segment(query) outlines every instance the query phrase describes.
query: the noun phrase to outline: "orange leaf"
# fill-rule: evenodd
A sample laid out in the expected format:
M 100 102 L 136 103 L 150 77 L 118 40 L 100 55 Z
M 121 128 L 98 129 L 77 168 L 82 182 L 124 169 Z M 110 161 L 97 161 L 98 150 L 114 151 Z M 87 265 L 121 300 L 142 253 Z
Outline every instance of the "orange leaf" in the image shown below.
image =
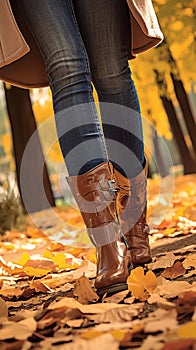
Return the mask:
M 37 277 L 42 277 L 46 275 L 52 271 L 50 270 L 42 269 L 30 267 L 26 267 L 25 266 L 24 271 L 28 276 Z

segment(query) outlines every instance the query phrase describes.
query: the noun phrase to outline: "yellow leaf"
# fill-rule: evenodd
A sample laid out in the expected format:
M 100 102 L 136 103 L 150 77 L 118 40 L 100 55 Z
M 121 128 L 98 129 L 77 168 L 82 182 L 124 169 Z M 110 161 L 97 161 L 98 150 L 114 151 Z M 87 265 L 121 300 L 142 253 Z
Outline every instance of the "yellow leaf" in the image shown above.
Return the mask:
M 94 331 L 88 330 L 90 331 L 87 331 L 83 333 L 82 333 L 81 337 L 85 339 L 93 339 L 97 337 L 98 336 L 102 335 L 103 333 L 99 331 Z
M 148 271 L 145 276 L 143 267 L 138 267 L 131 271 L 130 275 L 127 280 L 128 288 L 130 292 L 131 292 L 133 296 L 140 299 L 144 294 L 146 291 L 151 292 L 157 287 L 157 280 L 155 275 L 152 271 Z
M 164 230 L 163 231 L 164 236 L 167 236 L 175 232 L 176 230 L 176 228 L 168 228 Z
M 30 260 L 30 257 L 28 253 L 24 252 L 22 255 L 21 259 L 16 263 L 19 265 L 24 266 L 27 262 L 28 261 Z
M 25 273 L 29 276 L 36 277 L 42 277 L 46 275 L 52 271 L 48 269 L 38 269 L 31 267 L 26 267 L 23 269 Z
M 53 256 L 49 258 L 60 268 L 58 269 L 67 269 L 72 270 L 77 268 L 78 266 L 77 262 L 72 264 L 72 259 L 66 259 L 65 255 L 62 253 L 57 253 Z
M 142 296 L 144 292 L 144 288 L 142 283 L 141 285 L 141 282 L 144 278 L 144 270 L 142 267 L 138 267 L 131 271 L 130 275 L 127 280 L 128 288 L 129 290 L 132 294 L 134 296 L 137 298 L 143 297 Z
M 49 250 L 45 250 L 43 254 L 44 259 L 45 258 L 52 259 L 53 255 L 52 254 Z
M 66 259 L 64 254 L 62 253 L 58 253 L 53 256 L 51 258 L 57 266 L 61 269 L 67 268 L 66 267 Z
M 144 277 L 144 287 L 147 291 L 152 292 L 153 292 L 155 288 L 156 288 L 158 283 L 157 284 L 157 279 L 155 274 L 151 271 L 148 271 Z
M 182 338 L 196 338 L 196 322 L 188 322 L 187 324 L 183 325 L 182 326 L 178 328 L 177 332 L 179 337 Z
M 117 340 L 122 341 L 127 333 L 131 331 L 128 329 L 121 330 L 119 329 L 115 329 L 108 332 L 113 336 L 113 338 Z

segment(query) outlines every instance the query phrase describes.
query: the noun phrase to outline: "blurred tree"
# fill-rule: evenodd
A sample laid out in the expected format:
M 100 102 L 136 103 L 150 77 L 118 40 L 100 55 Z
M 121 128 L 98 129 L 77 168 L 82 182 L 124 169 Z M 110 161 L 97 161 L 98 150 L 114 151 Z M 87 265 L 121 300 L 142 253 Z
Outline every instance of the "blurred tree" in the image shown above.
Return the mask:
M 195 65 L 195 39 L 194 20 L 196 4 L 196 0 L 184 1 L 186 0 L 176 0 L 172 1 L 166 0 L 153 0 L 161 27 L 165 37 L 165 41 L 152 51 L 147 52 L 131 62 L 136 84 L 140 98 L 142 113 L 146 117 L 153 123 L 158 133 L 167 139 L 171 138 L 170 127 L 176 141 L 183 165 L 186 173 L 195 171 L 196 167 L 196 139 L 195 135 L 196 127 L 187 92 L 190 92 L 191 85 L 196 79 L 196 74 L 192 67 Z M 188 137 L 188 135 L 191 142 L 187 143 Z
M 164 73 L 161 73 L 156 70 L 155 69 L 155 73 L 157 77 L 157 83 L 160 88 L 160 98 L 162 102 L 169 120 L 172 131 L 173 134 L 175 139 L 178 146 L 179 152 L 183 166 L 184 166 L 184 174 L 195 173 L 196 171 L 196 164 L 192 158 L 189 150 L 185 141 L 183 133 L 176 114 L 175 108 L 171 99 L 168 94 L 162 94 L 163 88 L 165 92 L 166 88 L 167 90 L 167 85 L 166 81 L 164 77 Z
M 21 195 L 21 199 L 23 202 L 23 194 L 21 190 L 20 176 L 21 164 L 24 151 L 31 137 L 37 128 L 33 112 L 29 94 L 29 90 L 11 86 L 4 85 L 5 94 L 8 114 L 10 122 L 12 134 L 14 153 L 15 157 L 17 180 L 19 191 Z M 43 154 L 38 132 L 34 134 L 33 151 L 29 153 L 29 159 L 28 168 L 25 169 L 26 175 L 26 188 L 28 188 L 28 211 L 31 212 L 42 210 L 55 205 L 55 203 L 52 191 L 49 177 Z M 40 190 L 40 180 L 36 175 L 37 169 L 41 167 L 43 168 L 43 184 L 46 196 L 46 198 Z

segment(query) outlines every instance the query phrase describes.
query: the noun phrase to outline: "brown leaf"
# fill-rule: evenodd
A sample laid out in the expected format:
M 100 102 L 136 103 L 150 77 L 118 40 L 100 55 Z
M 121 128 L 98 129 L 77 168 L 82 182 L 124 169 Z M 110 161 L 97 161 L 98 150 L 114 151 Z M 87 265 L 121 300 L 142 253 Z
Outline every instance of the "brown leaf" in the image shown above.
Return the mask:
M 14 298 L 18 298 L 22 295 L 24 291 L 21 288 L 18 287 L 14 288 L 4 289 L 0 290 L 0 296 L 4 297 L 4 299 L 8 300 Z
M 18 322 L 9 322 L 5 324 L 4 325 L 0 330 L 0 340 L 4 340 L 14 338 L 17 340 L 25 340 L 35 332 L 37 326 L 37 322 L 33 319 L 35 318 L 28 318 Z
M 149 299 L 148 297 L 148 303 L 151 304 L 156 303 L 159 308 L 160 306 L 160 308 L 168 310 L 168 309 L 175 308 L 175 303 L 169 302 L 167 300 L 160 296 L 156 293 L 152 293 L 150 297 Z
M 69 327 L 74 328 L 80 328 L 83 322 L 83 318 L 79 319 L 76 319 L 67 321 L 66 323 Z
M 162 269 L 167 267 L 171 267 L 177 258 L 173 253 L 170 253 L 166 254 L 166 255 L 156 259 L 156 261 L 148 265 L 148 268 L 153 270 L 158 269 Z
M 135 307 L 132 306 L 134 305 L 128 306 L 124 306 L 124 308 L 120 309 L 118 309 L 114 308 L 105 312 L 101 314 L 91 316 L 90 319 L 92 319 L 97 323 L 110 323 L 121 322 L 130 321 L 133 317 L 138 315 L 143 309 L 144 305 L 143 303 L 138 303 L 140 304 L 135 304 Z
M 42 269 L 49 270 L 53 272 L 56 272 L 56 268 L 54 262 L 48 259 L 40 258 L 36 260 L 28 260 L 24 265 L 24 269 L 25 271 L 27 267 L 31 267 L 37 269 Z
M 165 278 L 174 279 L 179 276 L 184 275 L 186 272 L 186 270 L 183 265 L 180 261 L 176 261 L 172 267 L 167 267 L 161 274 L 161 276 Z
M 95 293 L 91 287 L 90 283 L 88 279 L 88 278 L 83 275 L 76 281 L 74 288 L 74 296 L 76 296 L 78 297 L 78 301 L 82 304 L 87 304 L 91 302 L 96 302 L 99 298 L 99 296 Z
M 179 339 L 181 340 L 176 340 L 168 343 L 164 345 L 161 349 L 162 350 L 194 350 L 194 344 L 196 344 L 196 339 Z
M 185 316 L 189 314 L 193 313 L 196 306 L 196 292 L 192 291 L 187 291 L 180 295 L 176 301 L 176 307 L 178 315 L 178 316 L 183 315 Z
M 0 318 L 8 318 L 8 309 L 6 304 L 4 300 L 0 298 Z
M 45 293 L 50 292 L 50 293 L 54 291 L 45 284 L 39 281 L 36 281 L 30 285 L 31 290 L 32 289 L 35 289 L 35 292 L 40 292 Z
M 191 287 L 191 286 L 188 282 L 184 281 L 173 281 L 165 280 L 165 282 L 161 285 L 158 286 L 159 294 L 167 298 L 173 298 L 177 296 L 182 292 L 183 292 L 187 289 Z
M 192 267 L 196 268 L 196 252 L 195 254 L 191 254 L 184 260 L 183 265 L 185 268 L 189 268 Z
M 62 307 L 57 309 L 51 310 L 48 309 L 44 311 L 47 313 L 43 314 L 43 316 L 39 320 L 37 324 L 37 328 L 40 329 L 44 329 L 55 323 L 55 322 L 60 320 L 64 318 L 65 317 L 66 307 Z
M 102 313 L 108 310 L 115 308 L 122 308 L 126 307 L 122 304 L 108 303 L 101 303 L 86 305 L 84 305 L 75 300 L 75 299 L 67 297 L 65 297 L 60 300 L 61 301 L 55 302 L 54 302 L 47 308 L 50 309 L 55 309 L 59 308 L 64 307 L 72 309 L 77 309 L 83 313 L 84 314 L 97 314 Z
M 128 293 L 128 291 L 126 290 L 124 291 L 123 291 L 113 294 L 115 295 L 107 296 L 107 295 L 102 298 L 102 302 L 113 303 L 117 303 L 117 304 L 123 301 L 127 295 Z

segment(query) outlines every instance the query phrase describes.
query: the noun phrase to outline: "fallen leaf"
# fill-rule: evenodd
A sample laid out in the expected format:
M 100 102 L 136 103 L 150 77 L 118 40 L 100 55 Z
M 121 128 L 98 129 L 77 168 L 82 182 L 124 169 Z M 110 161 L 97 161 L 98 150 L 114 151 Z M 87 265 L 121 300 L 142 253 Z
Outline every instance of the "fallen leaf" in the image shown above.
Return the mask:
M 73 341 L 73 335 L 63 335 L 60 337 L 59 335 L 56 339 L 56 331 L 54 337 L 48 337 L 41 341 L 39 345 L 40 345 L 39 348 L 43 350 L 54 350 L 61 348 L 59 349 L 64 349 L 64 345 L 67 343 L 71 343 L 69 342 Z M 28 350 L 31 348 L 24 348 L 24 350 Z M 23 350 L 23 348 L 21 349 Z M 15 350 L 14 348 L 13 350 Z
M 118 322 L 106 323 L 102 323 L 97 325 L 93 327 L 93 330 L 101 332 L 108 332 L 112 330 L 121 329 L 127 329 L 129 328 L 133 334 L 139 330 L 143 330 L 144 326 L 142 322 L 140 320 L 136 319 L 134 321 Z
M 100 346 L 101 346 L 101 350 L 107 350 L 109 349 L 114 350 L 118 350 L 119 348 L 119 341 L 113 338 L 112 335 L 108 334 L 105 334 L 89 340 L 82 339 L 80 338 L 73 342 L 73 343 L 65 345 L 61 345 L 63 346 L 58 349 L 62 350 L 100 350 Z
M 141 347 L 140 345 L 139 350 L 162 350 L 163 348 L 163 336 L 162 334 L 157 336 L 153 335 L 154 336 L 150 335 L 143 341 Z M 173 350 L 172 348 L 171 350 Z
M 188 273 L 184 275 L 184 278 L 188 278 L 193 276 L 196 275 L 196 269 L 194 270 L 192 270 Z
M 17 340 L 25 340 L 35 332 L 37 326 L 37 322 L 33 319 L 35 318 L 28 318 L 18 322 L 9 322 L 3 326 L 0 330 L 0 340 L 12 339 L 13 338 Z
M 162 220 L 162 222 L 156 227 L 159 229 L 165 229 L 169 228 L 176 227 L 176 225 L 177 221 L 174 219 L 170 219 L 172 220 Z
M 82 317 L 81 319 L 77 319 L 66 321 L 66 323 L 69 327 L 74 328 L 80 328 L 83 322 L 83 321 Z
M 125 306 L 122 304 L 125 307 L 118 309 L 120 308 L 114 308 L 110 310 L 104 312 L 97 315 L 90 316 L 90 319 L 97 323 L 108 323 L 121 322 L 130 321 L 134 316 L 138 316 L 138 314 L 142 311 L 144 306 L 143 303 L 139 303 L 141 304 L 136 304 L 137 308 L 133 307 L 132 305 L 130 306 Z M 117 307 L 120 304 L 116 304 Z
M 6 304 L 4 300 L 0 298 L 0 318 L 8 318 L 8 309 Z
M 81 334 L 81 337 L 85 339 L 93 339 L 100 336 L 101 335 L 103 335 L 103 332 L 94 330 L 89 330 L 85 331 L 85 332 Z
M 186 270 L 183 265 L 180 261 L 176 261 L 172 267 L 167 267 L 161 274 L 161 276 L 165 278 L 174 279 L 179 276 L 184 275 L 186 272 Z
M 59 269 L 66 269 L 73 270 L 77 268 L 78 266 L 78 264 L 76 263 L 72 263 L 72 259 L 66 259 L 66 258 L 65 254 L 61 253 L 56 253 L 56 254 L 51 257 L 53 258 L 51 258 Z
M 54 291 L 45 284 L 39 281 L 34 281 L 36 282 L 33 282 L 30 286 L 31 289 L 35 289 L 36 292 L 40 292 L 45 293 L 51 292 L 50 293 Z
M 177 296 L 182 292 L 183 292 L 187 289 L 191 287 L 191 286 L 188 282 L 184 281 L 173 281 L 165 280 L 165 282 L 161 285 L 160 285 L 156 288 L 159 290 L 159 294 L 167 298 L 173 298 Z
M 133 304 L 135 300 L 135 297 L 134 296 L 130 296 L 132 297 L 125 298 L 124 301 L 125 304 Z
M 52 272 L 56 272 L 55 262 L 54 264 L 54 262 L 50 260 L 45 258 L 39 257 L 39 260 L 38 258 L 36 259 L 28 260 L 25 264 L 23 268 L 25 271 L 27 267 L 30 267 L 36 269 L 41 269 L 50 270 Z
M 78 297 L 78 301 L 82 304 L 87 304 L 91 302 L 96 302 L 99 298 L 99 296 L 95 293 L 91 287 L 90 283 L 87 277 L 83 276 L 82 276 L 77 280 L 76 281 L 74 287 L 74 296 L 76 296 Z
M 46 239 L 47 237 L 41 230 L 37 228 L 32 226 L 28 226 L 27 229 L 26 234 L 27 232 L 27 236 L 34 238 L 38 238 L 43 237 Z
M 196 340 L 194 339 L 179 339 L 181 340 L 176 340 L 165 344 L 161 349 L 162 350 L 195 350 L 194 345 L 196 342 Z
M 157 261 L 154 262 L 149 264 L 148 267 L 148 268 L 152 270 L 161 269 L 168 267 L 171 267 L 177 259 L 177 258 L 173 253 L 169 253 L 155 260 Z
M 129 290 L 135 298 L 139 298 L 140 299 L 142 298 L 145 291 L 152 292 L 157 286 L 157 280 L 155 274 L 151 271 L 147 271 L 146 275 L 144 275 L 144 271 L 143 267 L 138 267 L 130 271 L 132 272 L 130 274 L 130 275 L 127 280 L 128 288 Z
M 28 253 L 24 252 L 23 253 L 21 259 L 17 262 L 15 263 L 22 266 L 24 266 L 27 262 L 28 261 L 30 260 L 30 257 Z
M 22 288 L 17 287 L 16 288 L 2 289 L 0 291 L 0 296 L 3 296 L 7 301 L 7 299 L 18 298 L 23 294 L 24 290 L 20 289 Z
M 183 325 L 178 328 L 177 333 L 180 339 L 181 338 L 189 338 L 196 339 L 196 322 L 189 322 Z
M 163 231 L 164 236 L 168 236 L 175 232 L 176 231 L 176 227 L 174 228 L 167 228 L 164 230 Z
M 113 303 L 117 303 L 118 305 L 118 303 L 123 301 L 127 295 L 128 293 L 128 291 L 126 290 L 124 291 L 122 291 L 114 294 L 110 296 L 107 296 L 107 294 L 102 298 L 102 302 Z
M 168 310 L 168 309 L 175 308 L 175 303 L 174 303 L 167 301 L 167 300 L 156 293 L 152 293 L 150 297 L 149 297 L 147 302 L 150 304 L 156 303 L 159 308 L 160 306 L 160 308 Z
M 144 326 L 144 332 L 149 333 L 155 333 L 159 331 L 165 332 L 163 331 L 173 330 L 177 328 L 178 324 L 176 318 L 176 310 L 174 309 L 167 310 L 161 309 L 157 309 L 157 310 L 149 315 L 149 317 L 144 320 L 145 325 Z
M 47 269 L 42 269 L 31 267 L 24 267 L 24 271 L 28 276 L 37 277 L 42 277 L 46 275 L 52 271 L 49 269 L 45 270 Z
M 108 333 L 110 334 L 114 337 L 113 338 L 121 342 L 124 340 L 122 339 L 129 338 L 130 341 L 132 335 L 131 334 L 130 330 L 129 329 L 125 329 L 121 330 L 117 329 L 118 330 L 113 330 Z
M 196 292 L 192 291 L 187 291 L 178 296 L 178 298 L 176 301 L 176 308 L 179 316 L 183 315 L 187 316 L 186 315 L 193 313 L 196 306 Z
M 55 302 L 54 302 L 47 308 L 50 309 L 55 309 L 59 308 L 64 307 L 72 309 L 77 309 L 83 313 L 86 314 L 97 314 L 102 313 L 108 310 L 115 308 L 122 308 L 126 307 L 122 304 L 108 303 L 101 303 L 86 305 L 84 305 L 75 300 L 75 299 L 67 297 L 65 297 L 60 300 L 61 301 Z
M 184 268 L 188 268 L 192 267 L 196 268 L 196 252 L 195 254 L 191 254 L 184 260 L 183 264 Z

